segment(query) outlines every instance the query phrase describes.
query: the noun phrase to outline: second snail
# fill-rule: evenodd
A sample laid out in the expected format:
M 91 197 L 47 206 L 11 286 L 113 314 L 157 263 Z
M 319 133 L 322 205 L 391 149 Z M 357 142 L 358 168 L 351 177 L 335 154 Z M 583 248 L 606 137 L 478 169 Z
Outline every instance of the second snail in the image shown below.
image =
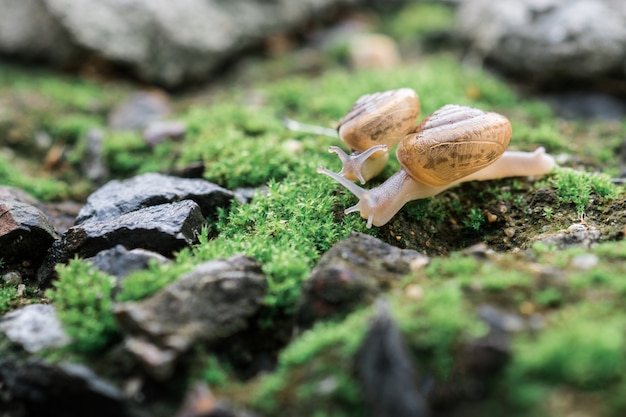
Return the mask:
M 357 204 L 345 210 L 346 214 L 358 211 L 367 222 L 367 227 L 384 225 L 409 201 L 433 196 L 459 183 L 476 180 L 488 180 L 508 177 L 545 175 L 555 167 L 555 160 L 541 147 L 532 152 L 506 151 L 512 136 L 512 129 L 509 120 L 500 114 L 459 105 L 445 105 L 427 117 L 418 125 L 414 125 L 421 109 L 417 95 L 412 89 L 404 88 L 385 92 L 365 95 L 358 99 L 350 111 L 340 122 L 338 129 L 341 140 L 354 151 L 349 155 L 337 147 L 330 147 L 329 152 L 337 153 L 343 164 L 342 170 L 337 174 L 319 166 L 318 172 L 327 175 L 340 183 L 360 199 Z M 388 158 L 388 149 L 399 142 L 396 155 L 403 167 L 382 184 L 372 189 L 363 189 L 351 181 L 358 180 L 362 183 L 378 174 L 384 167 Z

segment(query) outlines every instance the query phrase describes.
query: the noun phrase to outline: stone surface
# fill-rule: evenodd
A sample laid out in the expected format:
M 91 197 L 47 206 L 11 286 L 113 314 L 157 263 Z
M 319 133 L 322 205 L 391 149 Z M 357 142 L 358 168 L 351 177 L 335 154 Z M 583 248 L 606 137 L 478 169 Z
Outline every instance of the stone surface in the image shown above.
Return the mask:
M 380 301 L 377 314 L 372 321 L 359 350 L 355 361 L 358 375 L 361 382 L 370 416 L 423 417 L 430 415 L 428 406 L 417 386 L 411 355 L 407 350 L 399 330 L 393 319 L 385 302 Z
M 27 352 L 35 352 L 45 348 L 52 348 L 64 346 L 70 341 L 56 316 L 54 305 L 32 304 L 11 312 L 3 316 L 0 320 L 0 331 L 4 333 L 8 339 L 24 348 Z
M 126 342 L 127 349 L 137 356 L 151 374 L 158 378 L 166 378 L 171 374 L 175 360 L 194 343 L 199 342 L 211 346 L 247 328 L 249 319 L 257 313 L 263 302 L 267 286 L 266 279 L 259 265 L 254 259 L 239 255 L 226 260 L 213 260 L 200 265 L 154 295 L 142 301 L 119 304 L 115 309 L 116 316 L 123 330 L 128 336 Z
M 488 0 L 464 0 L 458 9 L 458 27 L 475 53 L 494 62 L 507 70 L 531 76 L 536 79 L 595 78 L 617 73 L 626 78 L 626 3 L 620 0 L 510 0 L 504 3 Z
M 88 368 L 82 365 L 61 363 L 57 364 L 51 364 L 39 359 L 31 359 L 24 361 L 15 361 L 3 356 L 0 360 L 0 384 L 3 388 L 3 392 L 8 394 L 12 404 L 21 403 L 24 416 L 81 416 L 108 417 L 113 416 L 124 417 L 133 415 L 125 409 L 123 393 L 113 385 L 101 378 Z
M 334 245 L 319 261 L 303 285 L 302 297 L 299 303 L 298 316 L 301 324 L 307 326 L 319 319 L 327 318 L 339 314 L 346 314 L 358 306 L 372 300 L 395 282 L 411 272 L 411 262 L 429 259 L 424 255 L 412 250 L 404 250 L 387 244 L 369 235 L 353 232 L 350 236 Z
M 193 200 L 199 205 L 205 217 L 213 216 L 219 207 L 227 207 L 235 196 L 232 192 L 202 179 L 191 179 L 174 177 L 155 173 L 148 173 L 122 181 L 114 180 L 109 182 L 89 196 L 86 204 L 80 211 L 75 221 L 77 225 L 90 220 L 100 221 L 114 218 L 147 207 L 184 200 Z
M 589 248 L 600 241 L 602 237 L 600 230 L 584 223 L 576 223 L 571 225 L 568 229 L 562 230 L 552 233 L 548 233 L 539 235 L 534 238 L 532 242 L 541 242 L 560 250 L 575 246 L 581 246 L 587 248 Z
M 168 96 L 162 92 L 156 91 L 144 91 L 135 93 L 114 107 L 109 115 L 108 121 L 109 127 L 115 130 L 143 130 L 152 123 L 156 122 L 169 115 L 171 111 Z
M 206 223 L 199 206 L 191 200 L 185 200 L 178 202 L 148 207 L 102 221 L 88 221 L 75 226 L 69 229 L 52 245 L 38 273 L 39 286 L 46 286 L 53 276 L 55 264 L 65 263 L 74 256 L 85 257 L 91 257 L 103 250 L 112 248 L 119 244 L 129 249 L 141 248 L 157 252 L 165 256 L 172 256 L 176 252 L 196 242 L 201 229 Z
M 29 58 L 45 58 L 55 63 L 67 62 L 80 54 L 80 48 L 72 42 L 70 37 L 60 22 L 51 15 L 43 2 L 39 0 L 0 0 L 0 51 L 5 54 L 17 55 Z
M 361 0 L 278 0 L 270 1 L 240 0 L 235 2 L 223 1 L 186 0 L 173 3 L 166 0 L 136 0 L 130 1 L 108 0 L 30 0 L 26 1 L 0 0 L 0 52 L 51 60 L 62 63 L 69 63 L 71 58 L 85 59 L 90 51 L 109 61 L 125 65 L 139 77 L 145 80 L 171 86 L 197 79 L 206 79 L 214 70 L 254 46 L 260 46 L 269 35 L 300 29 L 304 23 L 323 18 L 325 13 L 342 6 L 359 4 Z
M 0 198 L 0 258 L 2 258 L 5 270 L 17 269 L 26 276 L 32 275 L 42 262 L 48 249 L 58 237 L 57 233 L 49 218 L 39 209 L 32 204 L 31 197 L 25 194 L 18 193 L 18 198 L 23 197 L 28 203 L 5 196 Z
M 97 268 L 102 271 L 119 278 L 123 278 L 135 270 L 146 269 L 151 261 L 159 263 L 169 262 L 169 259 L 158 253 L 142 249 L 136 249 L 128 250 L 122 245 L 117 245 L 113 248 L 101 251 L 94 256 L 85 260 L 90 262 Z

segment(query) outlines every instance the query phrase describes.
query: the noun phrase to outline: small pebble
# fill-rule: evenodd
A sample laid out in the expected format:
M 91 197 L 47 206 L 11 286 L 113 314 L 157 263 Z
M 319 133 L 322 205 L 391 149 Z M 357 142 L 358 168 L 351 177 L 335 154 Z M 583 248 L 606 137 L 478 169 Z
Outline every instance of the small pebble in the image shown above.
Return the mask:
M 583 270 L 589 270 L 595 267 L 599 263 L 599 259 L 596 255 L 592 254 L 581 254 L 572 258 L 571 263 L 572 267 Z
M 515 228 L 511 227 L 504 229 L 504 232 L 507 237 L 511 238 L 515 235 L 516 231 Z
M 486 212 L 486 217 L 489 223 L 493 223 L 497 221 L 498 219 L 497 215 L 494 214 L 490 212 Z
M 2 281 L 7 284 L 10 285 L 18 285 L 22 283 L 22 279 L 21 275 L 17 272 L 13 271 L 5 273 L 2 277 Z
M 416 284 L 410 284 L 412 285 L 408 285 L 405 289 L 405 292 L 408 297 L 415 300 L 419 300 L 423 298 L 424 291 L 422 287 Z
M 352 66 L 357 69 L 368 69 L 372 68 L 383 69 L 391 69 L 397 67 L 401 60 L 399 52 L 395 41 L 386 35 L 376 34 L 364 34 L 356 37 L 350 45 L 349 53 Z

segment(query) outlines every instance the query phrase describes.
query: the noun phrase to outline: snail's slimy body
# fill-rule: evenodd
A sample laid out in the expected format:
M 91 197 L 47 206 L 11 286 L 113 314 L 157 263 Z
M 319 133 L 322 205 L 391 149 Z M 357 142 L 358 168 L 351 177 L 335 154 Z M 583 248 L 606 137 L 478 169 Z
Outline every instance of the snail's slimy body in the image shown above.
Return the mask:
M 345 210 L 346 214 L 358 211 L 363 218 L 367 219 L 367 227 L 384 225 L 409 201 L 430 197 L 462 182 L 521 176 L 542 175 L 550 172 L 555 165 L 554 158 L 540 148 L 533 152 L 505 151 L 512 134 L 510 123 L 504 116 L 467 107 L 448 105 L 436 111 L 422 122 L 414 131 L 403 138 L 398 147 L 397 156 L 403 168 L 378 187 L 368 190 L 361 188 L 349 180 L 358 178 L 363 184 L 365 176 L 342 175 L 349 171 L 353 172 L 357 168 L 349 166 L 345 153 L 331 150 L 339 155 L 345 167 L 338 175 L 320 166 L 317 171 L 335 179 L 360 199 L 356 205 Z M 367 157 L 380 151 L 376 149 L 360 153 L 361 164 Z

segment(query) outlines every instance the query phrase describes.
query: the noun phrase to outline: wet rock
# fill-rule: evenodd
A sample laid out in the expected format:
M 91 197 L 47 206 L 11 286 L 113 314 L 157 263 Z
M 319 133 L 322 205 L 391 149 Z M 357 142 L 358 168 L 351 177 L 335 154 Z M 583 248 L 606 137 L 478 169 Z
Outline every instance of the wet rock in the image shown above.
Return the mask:
M 525 74 L 539 80 L 561 80 L 565 78 L 587 79 L 600 77 L 615 73 L 625 78 L 626 68 L 623 63 L 626 57 L 626 3 L 616 0 L 513 0 L 505 2 L 496 2 L 489 0 L 466 0 L 461 3 L 458 13 L 459 29 L 468 40 L 474 52 L 513 72 Z
M 202 179 L 191 179 L 174 177 L 155 173 L 147 173 L 124 181 L 112 180 L 89 196 L 86 204 L 80 211 L 75 221 L 77 225 L 89 220 L 101 221 L 114 218 L 147 207 L 184 200 L 193 200 L 199 205 L 205 217 L 214 216 L 220 207 L 227 207 L 235 196 L 232 192 Z
M 51 305 L 33 304 L 13 311 L 3 316 L 0 320 L 0 332 L 4 333 L 6 337 L 14 343 L 19 345 L 28 352 L 36 352 L 42 349 L 60 347 L 69 343 L 69 339 L 56 316 L 55 311 L 55 307 Z
M 53 276 L 55 264 L 64 263 L 76 255 L 80 257 L 91 257 L 103 250 L 112 248 L 119 244 L 129 249 L 141 248 L 157 252 L 165 256 L 172 256 L 176 252 L 197 242 L 197 237 L 203 227 L 206 223 L 199 206 L 191 200 L 185 200 L 178 202 L 148 207 L 115 217 L 100 221 L 93 220 L 84 222 L 69 229 L 51 247 L 38 273 L 39 286 L 47 286 Z
M 378 308 L 378 312 L 371 324 L 356 356 L 356 367 L 366 399 L 370 416 L 421 417 L 430 415 L 428 407 L 416 384 L 416 378 L 411 357 L 405 346 L 398 328 L 390 314 L 386 303 L 380 302 Z
M 247 328 L 249 319 L 257 313 L 263 302 L 267 286 L 266 279 L 259 265 L 254 259 L 239 255 L 226 260 L 213 260 L 200 265 L 148 299 L 138 302 L 122 303 L 115 308 L 115 315 L 127 336 L 126 347 L 138 357 L 152 375 L 158 378 L 166 378 L 171 374 L 176 359 L 196 342 L 211 346 Z
M 129 1 L 108 0 L 92 1 L 50 0 L 16 2 L 9 0 L 1 0 L 0 5 L 0 29 L 9 24 L 10 30 L 0 31 L 0 39 L 5 39 L 5 34 L 9 34 L 10 38 L 0 44 L 0 52 L 70 63 L 72 58 L 79 52 L 78 61 L 94 54 L 111 62 L 122 64 L 142 79 L 168 86 L 176 86 L 188 81 L 208 78 L 213 71 L 255 46 L 260 46 L 268 36 L 301 29 L 305 23 L 322 19 L 341 6 L 357 5 L 363 0 L 280 0 L 261 2 L 254 0 L 231 2 L 195 0 L 173 3 L 167 1 L 141 0 Z
M 328 318 L 335 315 L 348 313 L 358 306 L 371 301 L 380 293 L 411 272 L 411 263 L 417 260 L 428 260 L 426 256 L 412 250 L 401 249 L 387 244 L 369 235 L 353 232 L 350 236 L 334 245 L 319 261 L 304 284 L 298 311 L 299 323 L 307 327 L 319 319 Z
M 587 248 L 589 248 L 600 241 L 602 236 L 600 230 L 592 226 L 582 223 L 573 224 L 565 230 L 561 230 L 554 233 L 544 234 L 537 236 L 532 242 L 542 242 L 557 249 L 564 249 L 575 246 L 581 246 Z
M 107 417 L 114 416 L 123 417 L 132 416 L 125 407 L 123 394 L 118 388 L 101 378 L 88 368 L 78 364 L 51 364 L 39 359 L 32 359 L 24 361 L 14 361 L 9 358 L 0 358 L 0 384 L 8 395 L 12 404 L 21 403 L 26 416 L 76 416 L 87 415 L 97 417 Z
M 117 105 L 110 113 L 108 123 L 111 128 L 117 130 L 142 130 L 148 127 L 152 123 L 156 122 L 169 115 L 171 112 L 168 98 L 164 93 L 156 91 L 145 91 L 136 93 L 132 95 L 126 100 Z
M 36 270 L 42 262 L 48 249 L 58 237 L 57 233 L 49 218 L 40 210 L 33 205 L 16 200 L 4 199 L 0 201 L 0 257 L 3 261 L 5 270 L 18 270 L 25 275 L 33 275 Z

